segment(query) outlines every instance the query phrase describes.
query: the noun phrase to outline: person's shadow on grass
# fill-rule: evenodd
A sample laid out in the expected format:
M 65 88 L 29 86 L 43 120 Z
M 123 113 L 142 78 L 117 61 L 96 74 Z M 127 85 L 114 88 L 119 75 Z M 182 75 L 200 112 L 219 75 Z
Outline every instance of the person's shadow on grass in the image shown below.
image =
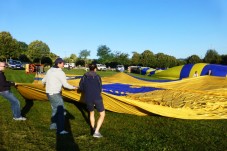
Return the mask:
M 79 102 L 75 101 L 65 98 L 64 100 L 70 103 L 74 104 L 81 113 L 81 114 L 85 120 L 87 124 L 90 128 L 90 133 L 92 136 L 94 131 L 93 128 L 91 126 L 89 117 L 91 116 L 89 115 L 90 113 L 87 109 L 86 105 L 83 100 L 84 98 L 84 93 L 78 92 L 82 94 L 81 95 Z M 79 91 L 78 89 L 77 91 Z
M 77 92 L 81 94 L 79 102 L 73 101 L 70 102 L 72 103 L 78 108 L 81 113 L 87 124 L 90 128 L 90 134 L 93 135 L 94 131 L 92 127 L 91 128 L 90 117 L 90 113 L 87 109 L 86 104 L 84 102 L 84 93 L 82 93 L 78 88 Z
M 95 130 L 91 127 L 90 118 L 89 120 L 90 114 L 90 113 L 87 109 L 85 104 L 82 104 L 78 102 L 72 102 L 79 110 L 81 113 L 87 124 L 90 128 L 90 134 L 93 135 L 94 131 Z
M 66 111 L 65 120 L 65 130 L 69 132 L 68 134 L 62 134 L 64 135 L 56 134 L 56 151 L 78 151 L 80 150 L 78 145 L 75 142 L 71 129 L 70 120 L 75 119 L 75 117 L 70 113 L 66 110 L 64 111 Z

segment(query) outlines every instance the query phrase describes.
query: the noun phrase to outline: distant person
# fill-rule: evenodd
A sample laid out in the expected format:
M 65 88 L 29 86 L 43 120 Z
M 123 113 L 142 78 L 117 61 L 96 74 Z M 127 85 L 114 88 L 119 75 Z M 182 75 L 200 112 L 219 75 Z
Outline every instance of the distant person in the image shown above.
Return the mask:
M 212 70 L 208 70 L 208 75 L 212 75 Z
M 193 76 L 194 77 L 198 77 L 198 72 L 196 70 Z
M 93 137 L 99 138 L 102 137 L 102 136 L 99 131 L 101 127 L 104 120 L 105 115 L 105 111 L 101 94 L 102 90 L 102 82 L 100 76 L 96 73 L 97 67 L 96 65 L 92 64 L 88 66 L 90 67 L 88 68 L 91 70 L 84 74 L 80 81 L 79 86 L 79 90 L 81 90 L 84 94 L 85 97 L 84 97 L 87 108 L 90 113 L 90 123 L 94 133 L 93 132 Z M 95 126 L 95 117 L 94 106 L 95 106 L 100 115 L 98 119 L 96 127 Z
M 68 89 L 75 90 L 73 89 L 77 88 L 71 85 L 67 82 L 65 73 L 62 70 L 63 67 L 64 69 L 64 62 L 62 58 L 57 58 L 54 63 L 54 66 L 49 69 L 46 74 L 42 80 L 42 84 L 46 84 L 46 93 L 49 100 L 51 104 L 52 112 L 51 122 L 50 129 L 57 129 L 57 134 L 66 134 L 69 132 L 65 131 L 64 123 L 65 124 L 64 108 L 64 104 L 62 96 L 62 86 Z
M 4 71 L 5 67 L 5 63 L 4 62 L 0 62 L 0 95 L 2 96 L 9 101 L 11 105 L 11 109 L 13 114 L 13 119 L 18 121 L 22 121 L 26 120 L 26 118 L 21 116 L 20 103 L 19 101 L 13 94 L 10 90 L 10 86 L 15 86 L 15 83 L 14 82 L 6 81 L 6 78 L 3 71 Z

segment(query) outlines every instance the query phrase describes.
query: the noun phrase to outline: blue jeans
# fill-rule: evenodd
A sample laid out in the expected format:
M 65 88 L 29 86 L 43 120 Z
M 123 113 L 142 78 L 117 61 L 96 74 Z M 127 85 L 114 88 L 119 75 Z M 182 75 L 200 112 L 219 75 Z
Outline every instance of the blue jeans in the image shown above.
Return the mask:
M 52 112 L 51 119 L 51 123 L 56 123 L 57 125 L 57 133 L 58 133 L 64 130 L 65 119 L 64 112 L 64 104 L 61 93 L 55 94 L 50 95 L 50 94 L 47 93 L 47 96 L 51 104 Z
M 20 103 L 18 99 L 12 94 L 14 93 L 12 93 L 8 90 L 6 91 L 4 91 L 0 92 L 0 95 L 4 97 L 6 99 L 11 103 L 11 108 L 13 113 L 13 117 L 16 118 L 22 117 L 21 116 Z

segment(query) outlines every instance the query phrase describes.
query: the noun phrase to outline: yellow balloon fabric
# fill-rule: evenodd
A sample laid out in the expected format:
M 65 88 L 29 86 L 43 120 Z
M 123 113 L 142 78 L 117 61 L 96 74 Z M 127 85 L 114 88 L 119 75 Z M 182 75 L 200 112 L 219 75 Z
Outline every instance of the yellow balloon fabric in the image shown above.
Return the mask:
M 186 78 L 181 80 L 169 82 L 150 82 L 137 79 L 125 73 L 121 72 L 113 76 L 102 78 L 103 85 L 118 83 L 125 85 L 130 85 L 130 88 L 151 87 L 161 89 L 157 90 L 139 93 L 133 93 L 127 92 L 127 95 L 119 96 L 105 92 L 102 92 L 102 94 L 104 105 L 107 110 L 119 113 L 132 114 L 142 116 L 155 114 L 168 117 L 184 119 L 227 119 L 227 78 L 223 77 L 206 76 L 202 76 L 191 78 Z M 32 83 L 21 83 L 17 85 L 17 88 L 23 97 L 28 99 L 46 101 L 47 99 L 45 92 L 45 88 L 40 81 L 43 77 L 43 75 L 37 75 L 35 81 Z M 63 95 L 65 98 L 83 103 L 83 95 L 76 91 L 63 90 Z M 173 68 L 169 71 L 163 71 L 159 73 L 161 77 L 163 72 L 169 72 L 173 77 L 173 79 L 179 78 L 179 73 L 174 73 Z M 68 82 L 73 85 L 78 86 L 81 79 L 69 78 Z M 192 68 L 190 75 L 195 71 L 200 71 L 204 64 L 201 64 Z M 124 94 L 126 93 L 115 89 L 115 94 Z M 182 67 L 180 65 L 176 70 L 180 71 Z

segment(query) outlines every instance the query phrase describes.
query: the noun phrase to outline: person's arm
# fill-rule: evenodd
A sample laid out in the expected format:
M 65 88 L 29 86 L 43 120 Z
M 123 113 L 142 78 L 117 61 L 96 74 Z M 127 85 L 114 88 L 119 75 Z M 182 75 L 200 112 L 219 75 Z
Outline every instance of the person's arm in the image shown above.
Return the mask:
M 100 92 L 102 92 L 102 81 L 100 76 L 98 75 L 99 82 L 100 86 Z
M 82 93 L 84 90 L 84 86 L 83 88 L 84 80 L 85 76 L 83 75 L 80 80 L 79 85 L 79 89 Z
M 46 84 L 46 75 L 45 75 L 42 80 L 42 84 Z
M 62 84 L 64 88 L 71 89 L 76 89 L 76 87 L 72 85 L 70 85 L 67 81 L 65 73 L 63 71 L 59 73 L 59 77 Z

